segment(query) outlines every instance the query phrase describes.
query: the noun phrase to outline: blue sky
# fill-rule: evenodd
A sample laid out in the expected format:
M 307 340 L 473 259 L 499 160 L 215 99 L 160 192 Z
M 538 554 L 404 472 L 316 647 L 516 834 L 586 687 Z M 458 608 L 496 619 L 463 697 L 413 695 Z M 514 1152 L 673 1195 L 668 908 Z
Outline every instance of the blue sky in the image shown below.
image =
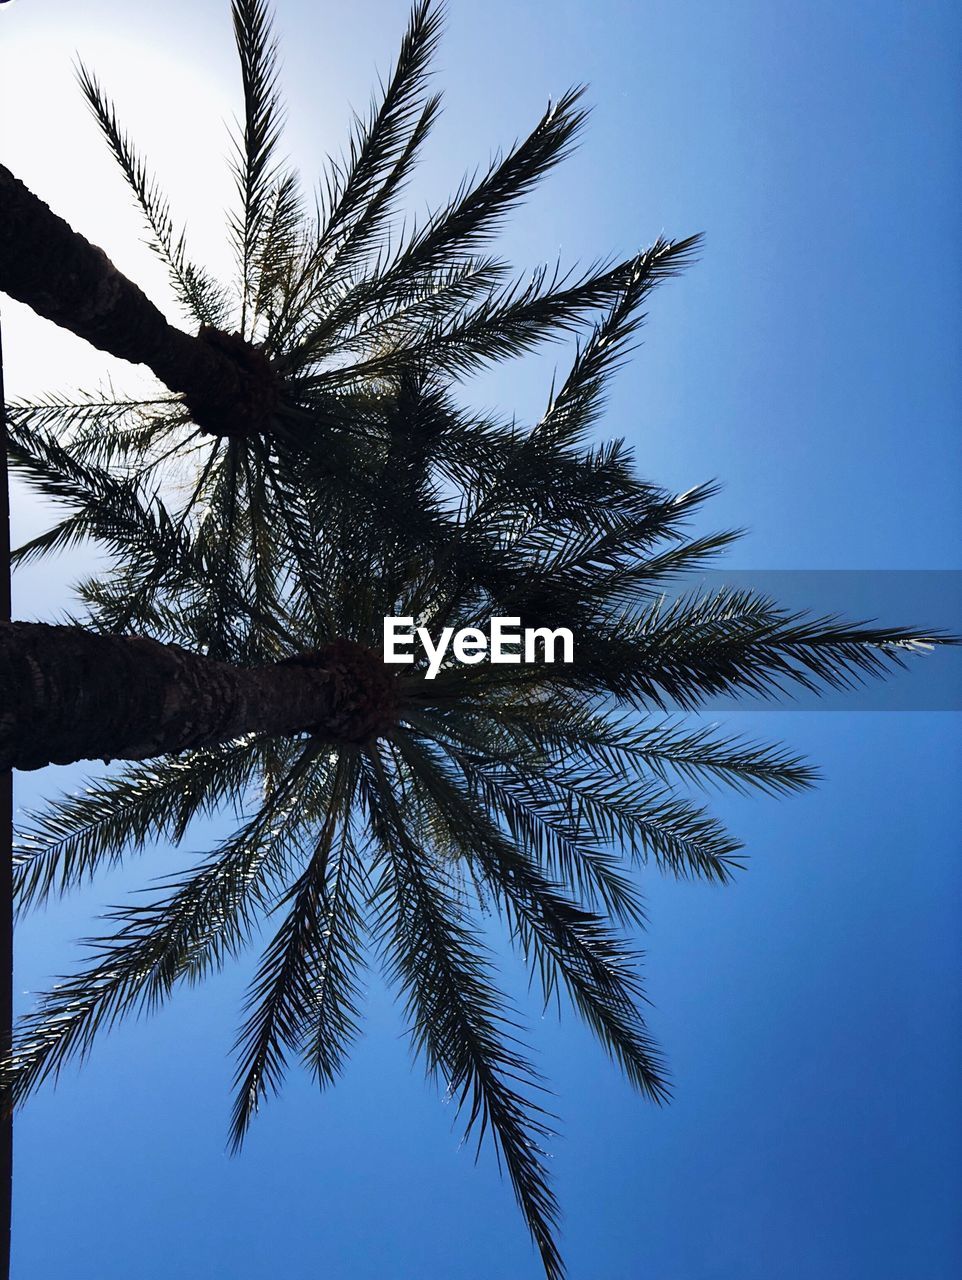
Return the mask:
M 707 233 L 701 263 L 654 298 L 643 345 L 616 385 L 604 429 L 631 439 L 646 477 L 680 489 L 713 476 L 725 482 L 707 523 L 750 530 L 729 559 L 737 569 L 960 570 L 960 60 L 962 16 L 950 3 L 568 3 L 452 0 L 438 75 L 448 104 L 412 207 L 446 194 L 462 173 L 515 139 L 571 81 L 588 81 L 594 113 L 580 151 L 511 222 L 503 246 L 522 265 L 560 254 L 570 262 L 629 252 L 660 234 Z M 554 1084 L 564 1129 L 553 1159 L 574 1280 L 943 1280 L 962 1265 L 957 1189 L 962 1182 L 959 898 L 959 719 L 947 711 L 732 713 L 729 723 L 805 751 L 826 773 L 818 793 L 784 802 L 717 800 L 753 856 L 735 888 L 648 882 L 651 924 L 644 941 L 653 1024 L 672 1060 L 678 1099 L 661 1112 L 635 1098 L 575 1021 L 532 1013 L 540 1066 Z M 243 972 L 181 995 L 162 1016 L 104 1039 L 88 1066 L 34 1100 L 19 1122 L 13 1276 L 106 1280 L 202 1275 L 347 1280 L 534 1280 L 540 1271 L 509 1192 L 486 1157 L 475 1169 L 449 1113 L 409 1065 L 400 1017 L 374 980 L 365 1035 L 342 1083 L 322 1098 L 297 1078 L 260 1120 L 241 1159 L 224 1155 L 233 1036 Z M 0 13 L 3 161 L 164 301 L 160 281 L 70 77 L 75 48 L 102 73 L 209 257 L 217 262 L 223 118 L 238 102 L 226 2 L 171 0 L 164 7 L 19 1 Z M 309 179 L 345 136 L 348 103 L 365 108 L 375 68 L 387 69 L 406 17 L 402 2 L 356 0 L 352 5 L 278 0 L 293 155 Z M 99 382 L 108 370 L 129 387 L 123 367 L 5 303 L 6 376 L 11 395 Z M 70 962 L 67 943 L 121 887 L 123 877 L 24 923 L 18 947 L 17 992 L 35 989 Z M 558 351 L 474 386 L 479 400 L 537 413 Z M 63 600 L 63 572 L 18 581 L 18 612 L 48 616 Z M 20 804 L 78 780 L 79 770 L 51 770 L 17 780 Z M 133 875 L 160 874 L 203 846 L 202 831 L 179 853 L 156 849 Z M 17 526 L 25 533 L 39 517 L 23 504 Z

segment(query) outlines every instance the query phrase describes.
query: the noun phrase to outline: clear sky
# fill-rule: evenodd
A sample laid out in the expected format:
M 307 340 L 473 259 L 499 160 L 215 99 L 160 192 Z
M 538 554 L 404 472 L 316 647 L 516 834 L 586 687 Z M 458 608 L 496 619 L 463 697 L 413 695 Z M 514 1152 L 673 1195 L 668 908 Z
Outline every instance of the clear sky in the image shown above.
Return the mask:
M 749 527 L 731 563 L 743 569 L 960 569 L 960 11 L 954 3 L 573 0 L 452 0 L 438 74 L 449 105 L 412 203 L 421 206 L 520 134 L 571 81 L 589 81 L 594 114 L 580 151 L 514 219 L 503 244 L 519 263 L 625 254 L 659 234 L 707 233 L 701 263 L 654 298 L 643 346 L 616 385 L 605 427 L 634 441 L 646 477 L 679 489 L 713 476 L 725 481 L 708 523 Z M 574 1019 L 534 1018 L 540 1065 L 555 1085 L 564 1134 L 553 1150 L 573 1280 L 943 1280 L 960 1274 L 962 1165 L 959 716 L 946 711 L 734 714 L 729 722 L 807 751 L 827 775 L 818 793 L 791 801 L 717 801 L 752 851 L 749 870 L 728 890 L 651 881 L 647 971 L 654 1025 L 673 1063 L 678 1100 L 661 1112 L 636 1099 Z M 34 1099 L 18 1126 L 14 1279 L 153 1280 L 170 1276 L 349 1280 L 535 1280 L 540 1270 L 507 1187 L 485 1157 L 475 1169 L 447 1110 L 409 1067 L 400 1017 L 374 979 L 365 1035 L 341 1084 L 322 1098 L 298 1078 L 261 1118 L 241 1159 L 224 1154 L 233 1035 L 244 972 L 231 970 L 202 990 L 184 991 L 164 1015 L 106 1038 L 87 1067 Z M 71 79 L 75 49 L 101 74 L 212 263 L 226 263 L 218 214 L 227 196 L 222 123 L 239 101 L 226 0 L 170 0 L 163 6 L 23 0 L 0 10 L 1 159 L 164 303 L 160 274 L 138 242 L 139 226 Z M 366 108 L 375 69 L 387 70 L 406 17 L 402 0 L 278 0 L 293 156 L 310 180 L 345 137 L 348 104 Z M 6 373 L 10 395 L 137 379 L 78 341 L 4 302 Z M 17 988 L 22 1000 L 70 962 L 67 944 L 120 889 L 120 880 L 26 922 L 19 935 Z M 484 400 L 534 414 L 543 402 L 557 350 L 473 389 Z M 61 573 L 16 582 L 19 615 L 49 616 L 65 601 Z M 51 770 L 17 780 L 21 805 L 78 780 L 79 770 Z M 184 852 L 152 851 L 134 877 L 161 874 L 204 846 L 200 831 Z M 926 622 L 958 622 L 958 600 Z M 21 504 L 17 527 L 24 535 L 38 516 Z

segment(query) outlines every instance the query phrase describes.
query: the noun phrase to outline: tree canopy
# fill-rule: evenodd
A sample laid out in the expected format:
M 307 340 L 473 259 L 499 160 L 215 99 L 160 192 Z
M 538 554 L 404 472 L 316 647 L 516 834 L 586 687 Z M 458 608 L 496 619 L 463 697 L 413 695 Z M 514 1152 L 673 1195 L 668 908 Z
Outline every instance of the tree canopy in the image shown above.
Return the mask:
M 163 384 L 152 399 L 56 396 L 10 409 L 10 462 L 62 518 L 14 554 L 19 565 L 90 538 L 111 553 L 109 570 L 79 585 L 76 622 L 90 633 L 140 636 L 245 670 L 282 666 L 337 686 L 337 720 L 278 736 L 257 731 L 121 767 L 30 817 L 21 834 L 13 870 L 21 906 L 37 906 L 162 839 L 180 845 L 200 816 L 233 812 L 233 828 L 195 865 L 110 915 L 111 931 L 91 941 L 83 964 L 49 991 L 19 1027 L 5 1079 L 19 1102 L 124 1015 L 160 1005 L 180 983 L 199 981 L 268 931 L 239 1029 L 232 1143 L 239 1147 L 254 1115 L 296 1058 L 325 1086 L 337 1077 L 360 1026 L 364 966 L 379 963 L 407 1013 L 414 1050 L 463 1110 L 467 1129 L 496 1146 L 550 1278 L 563 1275 L 544 1149 L 553 1125 L 508 997 L 499 989 L 485 926 L 495 911 L 547 1001 L 563 993 L 640 1093 L 658 1103 L 671 1094 L 665 1062 L 647 1027 L 636 937 L 645 920 L 637 868 L 726 884 L 740 866 L 739 844 L 693 793 L 715 785 L 782 796 L 813 785 L 815 769 L 789 751 L 708 728 L 695 714 L 716 694 L 780 697 L 793 688 L 823 690 L 881 676 L 941 634 L 798 614 L 755 592 L 676 588 L 732 544 L 735 532 L 699 533 L 693 526 L 714 485 L 675 494 L 639 478 L 625 443 L 593 440 L 609 381 L 628 351 L 653 288 L 691 262 L 698 238 L 658 241 L 633 257 L 575 274 L 551 267 L 520 278 L 491 251 L 503 219 L 568 152 L 584 121 L 579 90 L 561 96 L 530 134 L 421 223 L 395 224 L 399 203 L 439 109 L 427 79 L 442 11 L 427 0 L 416 5 L 394 70 L 310 209 L 280 152 L 283 114 L 269 13 L 264 0 L 233 0 L 245 106 L 233 154 L 238 204 L 229 221 L 237 278 L 226 287 L 194 261 L 165 199 L 92 71 L 81 69 L 82 90 L 133 193 L 195 336 L 168 336 L 131 292 L 128 305 L 152 321 L 151 364 Z M 379 650 L 384 617 L 410 616 L 429 629 L 484 626 L 495 615 L 575 635 L 574 662 L 497 664 L 386 667 Z M 461 403 L 459 380 L 476 369 L 576 334 L 575 354 L 537 422 L 502 420 Z M 84 334 L 114 350 L 117 315 Z M 78 327 L 55 298 L 43 313 Z

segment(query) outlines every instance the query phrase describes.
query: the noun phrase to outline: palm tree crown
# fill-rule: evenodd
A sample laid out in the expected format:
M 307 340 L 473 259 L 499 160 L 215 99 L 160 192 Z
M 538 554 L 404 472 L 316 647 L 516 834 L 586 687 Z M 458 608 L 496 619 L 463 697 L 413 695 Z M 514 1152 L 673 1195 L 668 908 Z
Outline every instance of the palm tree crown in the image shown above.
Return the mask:
M 406 436 L 411 418 L 403 401 L 412 381 L 429 379 L 438 397 L 455 378 L 591 324 L 596 331 L 588 357 L 574 370 L 573 388 L 580 397 L 593 396 L 591 380 L 611 361 L 600 319 L 607 313 L 624 341 L 652 289 L 688 262 L 697 240 L 660 241 L 642 254 L 577 275 L 543 267 L 527 279 L 515 277 L 489 247 L 506 214 L 567 154 L 584 120 L 577 89 L 550 106 L 531 133 L 422 222 L 396 227 L 397 208 L 440 107 L 427 88 L 429 65 L 440 31 L 441 5 L 418 0 L 395 67 L 366 121 L 358 119 L 345 159 L 331 164 L 313 212 L 308 213 L 297 176 L 280 159 L 282 112 L 269 13 L 265 0 L 233 0 L 233 18 L 244 92 L 242 127 L 233 144 L 238 207 L 228 220 L 238 273 L 230 288 L 192 261 L 163 196 L 92 72 L 80 68 L 82 90 L 144 216 L 150 244 L 166 265 L 179 304 L 206 348 L 216 351 L 238 374 L 242 393 L 205 385 L 171 395 L 163 386 L 152 399 L 61 396 L 12 407 L 12 424 L 22 440 L 53 432 L 77 461 L 98 464 L 151 486 L 174 458 L 189 469 L 191 492 L 179 519 L 198 517 L 211 580 L 231 579 L 266 617 L 276 602 L 258 598 L 264 558 L 309 563 L 313 545 L 290 519 L 290 492 L 309 476 L 318 511 L 349 502 L 359 521 L 373 521 L 386 533 L 417 518 L 423 541 L 445 545 L 446 523 L 427 489 L 392 508 L 386 501 L 381 476 L 399 452 L 426 448 L 424 438 Z M 519 507 L 560 486 L 581 488 L 586 502 L 632 482 L 616 451 L 600 458 L 580 444 L 588 416 L 563 396 L 542 429 L 538 451 L 523 448 L 513 475 Z M 491 465 L 492 454 L 516 451 L 523 441 L 512 423 L 447 409 L 417 421 L 429 433 L 434 482 L 463 489 Z M 85 532 L 85 516 L 79 513 L 20 554 L 61 545 Z M 152 585 L 142 582 L 124 614 L 129 624 L 147 604 Z M 205 642 L 216 657 L 224 619 L 212 613 Z M 573 409 L 579 419 L 577 432 L 565 425 Z
M 150 903 L 113 910 L 114 933 L 94 941 L 91 960 L 50 992 L 19 1029 L 10 1078 L 17 1099 L 90 1045 L 98 1031 L 132 1010 L 158 1005 L 179 981 L 196 981 L 240 950 L 265 918 L 273 931 L 252 986 L 239 1039 L 233 1141 L 237 1146 L 261 1101 L 279 1085 L 290 1055 L 301 1057 L 322 1085 L 335 1078 L 357 1029 L 363 960 L 373 950 L 406 1004 L 415 1046 L 468 1112 L 468 1125 L 491 1130 L 549 1275 L 561 1275 L 553 1202 L 539 1146 L 548 1133 L 535 1078 L 516 1039 L 516 1017 L 497 987 L 481 932 L 493 904 L 549 1000 L 561 988 L 639 1090 L 658 1102 L 669 1096 L 664 1064 L 646 1029 L 634 949 L 618 927 L 638 927 L 643 910 L 630 865 L 650 863 L 668 874 L 727 882 L 738 865 L 738 842 L 677 785 L 702 781 L 783 794 L 811 785 L 812 769 L 782 749 L 736 740 L 677 717 L 719 691 L 777 694 L 791 682 L 815 689 L 881 673 L 919 641 L 915 634 L 792 616 L 765 598 L 728 591 L 665 602 L 662 583 L 727 546 L 731 534 L 693 539 L 684 526 L 711 488 L 676 496 L 639 484 L 631 502 L 564 505 L 525 516 L 516 510 L 510 478 L 493 465 L 449 524 L 450 556 L 425 548 L 416 527 L 389 540 L 343 504 L 340 530 L 329 508 L 308 570 L 285 565 L 270 636 L 286 662 L 319 665 L 344 688 L 342 731 L 277 740 L 255 737 L 127 768 L 51 805 L 22 836 L 14 870 L 22 903 L 37 903 L 161 837 L 182 841 L 194 817 L 229 804 L 240 817 L 234 831 L 198 865 L 165 885 Z M 377 651 L 384 616 L 412 617 L 430 628 L 481 626 L 491 616 L 516 616 L 527 626 L 568 626 L 577 638 L 573 663 L 446 665 L 429 681 L 423 662 L 388 668 Z M 199 527 L 182 526 L 176 538 L 176 566 L 145 617 L 155 637 L 203 649 L 209 635 L 208 594 Z M 92 529 L 115 498 L 109 474 L 75 464 L 48 441 L 24 472 L 90 514 Z M 143 556 L 138 521 L 152 537 L 179 524 L 157 498 L 149 509 L 126 479 L 126 524 L 111 527 L 115 553 L 128 536 L 134 562 Z M 220 607 L 235 620 L 220 639 L 228 660 L 248 663 L 259 621 L 237 609 L 228 583 Z M 120 591 L 109 581 L 87 586 L 88 624 L 114 629 Z M 422 479 L 430 461 L 417 453 L 397 461 L 382 477 L 399 495 Z M 438 409 L 430 388 L 410 389 L 411 426 Z M 291 519 L 311 524 L 311 489 L 292 493 Z

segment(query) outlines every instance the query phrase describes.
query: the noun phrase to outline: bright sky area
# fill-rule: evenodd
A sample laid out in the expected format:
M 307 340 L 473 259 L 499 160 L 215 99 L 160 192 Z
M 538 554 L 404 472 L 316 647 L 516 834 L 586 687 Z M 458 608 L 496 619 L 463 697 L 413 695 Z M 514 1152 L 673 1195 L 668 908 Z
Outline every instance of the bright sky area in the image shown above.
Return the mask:
M 448 104 L 411 206 L 421 209 L 533 123 L 548 96 L 587 80 L 595 112 L 580 150 L 513 219 L 502 246 L 522 266 L 561 254 L 568 263 L 629 252 L 660 234 L 707 233 L 701 263 L 654 298 L 643 346 L 618 381 L 604 428 L 632 439 L 646 478 L 680 489 L 713 476 L 725 482 L 708 523 L 749 529 L 731 564 L 748 569 L 960 569 L 960 10 L 953 3 L 573 0 L 452 2 L 437 76 Z M 650 880 L 647 967 L 653 1024 L 672 1062 L 678 1099 L 662 1112 L 634 1097 L 576 1021 L 531 1009 L 540 1066 L 553 1083 L 564 1130 L 553 1163 L 565 1214 L 564 1247 L 575 1280 L 949 1280 L 962 1268 L 958 1199 L 962 1176 L 959 898 L 959 718 L 950 712 L 801 711 L 730 715 L 729 724 L 806 751 L 826 773 L 817 793 L 787 801 L 718 799 L 717 808 L 748 842 L 750 869 L 728 890 Z M 321 1098 L 298 1077 L 260 1119 L 242 1158 L 225 1155 L 233 1037 L 246 968 L 182 993 L 164 1014 L 104 1038 L 87 1067 L 37 1096 L 22 1115 L 17 1138 L 14 1279 L 120 1280 L 212 1276 L 347 1280 L 535 1280 L 540 1269 L 512 1200 L 488 1156 L 475 1168 L 447 1109 L 409 1066 L 401 1016 L 372 978 L 366 1033 L 341 1084 Z M 72 80 L 75 51 L 99 73 L 191 229 L 196 254 L 227 271 L 221 211 L 229 196 L 223 126 L 239 99 L 226 0 L 170 0 L 163 6 L 23 0 L 0 10 L 2 160 L 159 301 L 168 300 L 159 270 L 139 242 L 139 223 Z M 407 13 L 401 0 L 278 1 L 291 154 L 309 181 L 345 139 L 349 106 L 366 109 L 375 71 L 389 68 Z M 5 364 L 9 395 L 137 382 L 134 373 L 4 301 Z M 72 963 L 69 944 L 132 878 L 128 874 L 25 922 L 18 940 L 19 1001 Z M 558 350 L 481 383 L 473 394 L 531 416 L 543 404 Z M 52 616 L 67 603 L 64 572 L 55 567 L 19 577 L 14 600 L 20 616 Z M 55 769 L 17 779 L 20 806 L 79 781 L 82 770 Z M 134 884 L 185 863 L 216 825 L 176 852 L 153 850 L 135 866 Z M 41 516 L 21 500 L 16 528 L 23 537 Z M 959 603 L 946 600 L 946 615 L 920 621 L 959 625 Z

